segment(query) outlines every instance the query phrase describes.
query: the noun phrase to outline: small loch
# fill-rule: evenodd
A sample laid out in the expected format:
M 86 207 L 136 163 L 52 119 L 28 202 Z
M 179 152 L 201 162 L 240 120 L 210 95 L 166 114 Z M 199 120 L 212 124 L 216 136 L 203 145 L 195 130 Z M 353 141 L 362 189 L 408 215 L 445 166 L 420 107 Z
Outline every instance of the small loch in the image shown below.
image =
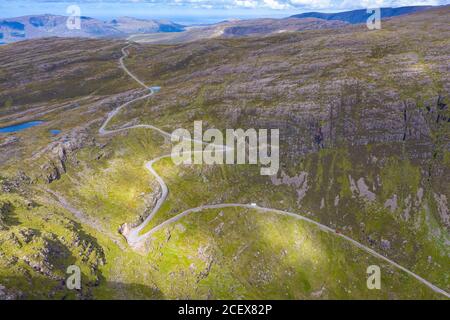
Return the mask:
M 53 129 L 49 131 L 51 132 L 50 133 L 55 136 L 55 135 L 59 135 L 61 132 L 62 131 L 57 129 Z
M 0 127 L 0 133 L 12 133 L 22 131 L 29 128 L 37 126 L 45 122 L 43 121 L 28 121 L 30 122 L 26 122 L 10 126 L 4 127 Z

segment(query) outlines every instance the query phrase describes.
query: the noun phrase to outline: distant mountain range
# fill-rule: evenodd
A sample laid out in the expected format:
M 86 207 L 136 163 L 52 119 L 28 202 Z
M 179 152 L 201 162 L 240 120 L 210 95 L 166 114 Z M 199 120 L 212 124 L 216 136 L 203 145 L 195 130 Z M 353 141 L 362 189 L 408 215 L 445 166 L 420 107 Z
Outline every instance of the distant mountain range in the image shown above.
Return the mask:
M 335 13 L 331 13 L 309 12 L 291 16 L 291 18 L 317 18 L 325 20 L 337 20 L 347 22 L 353 24 L 365 23 L 372 13 L 367 13 L 367 9 L 361 9 L 357 10 Z M 408 7 L 390 8 L 381 8 L 381 19 L 386 18 L 398 16 L 417 12 L 434 8 L 431 6 L 406 6 Z
M 274 34 L 309 30 L 330 29 L 341 28 L 349 24 L 342 21 L 327 21 L 315 18 L 300 19 L 290 18 L 285 19 L 264 19 L 242 20 L 237 20 L 221 22 L 213 25 L 203 26 L 187 27 L 186 31 L 177 33 L 165 33 L 135 34 L 129 38 L 136 42 L 160 44 L 170 44 L 190 42 L 203 39 L 220 38 L 233 38 L 269 36 Z
M 165 34 L 167 33 L 137 34 L 130 37 L 133 41 L 147 43 L 170 44 L 188 42 L 203 39 L 220 37 L 223 38 L 237 38 L 249 36 L 266 36 L 278 33 L 312 30 L 341 28 L 350 24 L 365 23 L 371 14 L 364 10 L 355 10 L 338 13 L 324 13 L 312 12 L 296 15 L 282 19 L 264 19 L 242 20 L 225 21 L 211 25 L 192 27 L 187 27 L 185 32 Z M 391 8 L 381 8 L 381 17 L 386 18 L 409 14 L 433 8 L 432 6 L 409 6 L 411 7 Z
M 263 36 L 276 33 L 328 28 L 338 28 L 350 24 L 365 23 L 371 14 L 364 9 L 337 13 L 328 13 L 310 12 L 296 15 L 282 19 L 263 19 L 226 21 L 214 24 L 188 27 L 166 20 L 147 20 L 128 17 L 123 17 L 107 21 L 103 21 L 88 17 L 81 17 L 81 30 L 71 30 L 66 27 L 68 17 L 46 14 L 47 15 L 26 16 L 14 18 L 0 19 L 0 44 L 10 43 L 22 40 L 55 36 L 60 37 L 115 38 L 130 38 L 136 41 L 152 43 L 176 43 L 193 41 L 201 39 L 219 37 L 234 38 L 248 36 Z M 410 6 L 397 8 L 381 8 L 381 18 L 394 17 L 434 8 L 430 6 Z
M 94 38 L 109 37 L 124 38 L 131 34 L 169 32 L 179 32 L 184 30 L 184 26 L 169 21 L 159 20 L 146 20 L 127 17 L 120 18 L 105 22 L 100 20 L 88 17 L 81 17 L 81 30 L 72 30 L 67 28 L 67 17 L 63 16 L 53 15 L 45 14 L 47 15 L 25 16 L 0 20 L 0 43 L 8 43 L 22 40 L 54 36 L 63 37 L 83 37 Z

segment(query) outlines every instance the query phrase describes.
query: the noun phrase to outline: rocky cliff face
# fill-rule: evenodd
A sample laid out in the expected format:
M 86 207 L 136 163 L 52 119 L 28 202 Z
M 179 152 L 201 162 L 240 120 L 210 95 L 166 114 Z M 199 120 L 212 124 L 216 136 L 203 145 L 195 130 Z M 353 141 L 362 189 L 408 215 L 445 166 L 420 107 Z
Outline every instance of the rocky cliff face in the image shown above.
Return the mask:
M 66 173 L 67 162 L 72 160 L 72 165 L 76 164 L 76 160 L 74 157 L 74 152 L 85 146 L 92 146 L 95 142 L 94 138 L 89 138 L 87 134 L 79 131 L 73 130 L 69 136 L 60 141 L 53 142 L 43 150 L 34 156 L 37 158 L 44 153 L 48 161 L 40 167 L 43 177 L 47 183 L 49 183 L 60 178 L 62 174 Z

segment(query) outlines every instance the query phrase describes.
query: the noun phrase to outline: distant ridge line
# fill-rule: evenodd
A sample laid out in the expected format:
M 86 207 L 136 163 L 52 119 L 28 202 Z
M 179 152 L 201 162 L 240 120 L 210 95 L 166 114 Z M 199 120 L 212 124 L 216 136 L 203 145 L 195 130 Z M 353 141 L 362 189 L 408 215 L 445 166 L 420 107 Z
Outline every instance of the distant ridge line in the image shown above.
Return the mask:
M 290 16 L 290 18 L 317 18 L 325 20 L 335 20 L 344 21 L 353 24 L 365 23 L 371 14 L 372 13 L 367 13 L 367 9 L 358 9 L 356 10 L 347 11 L 341 12 L 332 13 L 314 12 L 308 12 L 300 14 Z M 439 7 L 440 6 L 407 6 L 403 7 L 396 7 L 398 8 L 388 7 L 381 8 L 381 18 L 387 18 L 399 16 L 414 13 L 431 9 Z

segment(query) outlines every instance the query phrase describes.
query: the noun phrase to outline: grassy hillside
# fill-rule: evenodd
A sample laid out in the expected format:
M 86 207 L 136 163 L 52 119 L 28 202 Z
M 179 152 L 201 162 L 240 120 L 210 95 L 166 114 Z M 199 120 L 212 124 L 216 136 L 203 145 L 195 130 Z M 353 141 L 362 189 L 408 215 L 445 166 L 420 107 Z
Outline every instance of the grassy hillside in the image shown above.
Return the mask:
M 169 198 L 144 232 L 185 210 L 205 204 L 226 203 L 251 203 L 301 214 L 330 227 L 388 257 L 441 288 L 450 292 L 449 263 L 450 132 L 449 127 L 449 8 L 442 8 L 382 22 L 382 30 L 370 31 L 361 26 L 283 34 L 262 38 L 205 40 L 181 45 L 160 46 L 133 44 L 125 64 L 146 83 L 163 87 L 160 92 L 147 100 L 134 103 L 110 122 L 111 129 L 141 123 L 153 124 L 169 132 L 180 127 L 193 131 L 193 120 L 203 120 L 205 128 L 280 128 L 281 166 L 277 176 L 260 176 L 257 166 L 175 166 L 168 158 L 154 165 L 169 187 Z M 330 233 L 325 233 L 312 224 L 269 213 L 243 209 L 208 210 L 188 216 L 154 233 L 143 251 L 133 251 L 117 231 L 125 223 L 137 224 L 149 214 L 159 194 L 159 185 L 145 168 L 145 162 L 171 151 L 171 144 L 155 131 L 135 129 L 102 138 L 97 133 L 108 112 L 144 93 L 117 65 L 123 43 L 115 41 L 47 39 L 0 46 L 0 127 L 33 119 L 43 120 L 44 124 L 15 134 L 0 134 L 0 256 L 0 297 L 89 299 L 96 298 L 179 298 L 332 299 L 343 298 L 408 299 L 442 298 L 414 278 Z M 65 289 L 65 269 L 74 263 L 82 268 L 83 289 L 78 293 Z M 382 290 L 368 290 L 366 269 L 374 263 L 382 269 Z M 59 135 L 51 135 L 50 129 L 62 130 Z

